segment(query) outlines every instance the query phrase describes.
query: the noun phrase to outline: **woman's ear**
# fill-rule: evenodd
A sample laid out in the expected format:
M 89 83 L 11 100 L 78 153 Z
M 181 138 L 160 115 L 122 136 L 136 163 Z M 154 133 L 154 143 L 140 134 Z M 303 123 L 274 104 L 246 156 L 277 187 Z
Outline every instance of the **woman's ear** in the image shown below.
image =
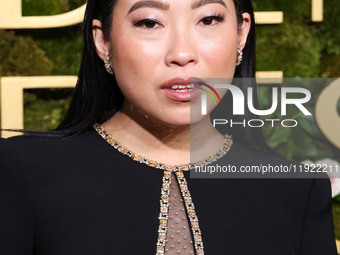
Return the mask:
M 96 19 L 95 18 L 92 22 L 92 29 L 94 42 L 98 56 L 104 61 L 109 53 L 109 41 L 105 39 L 105 37 L 102 29 L 102 25 L 100 21 Z
M 243 50 L 246 44 L 248 36 L 251 26 L 251 19 L 250 14 L 245 12 L 245 13 L 242 14 L 243 18 L 243 22 L 240 28 L 239 29 L 239 47 L 241 51 Z

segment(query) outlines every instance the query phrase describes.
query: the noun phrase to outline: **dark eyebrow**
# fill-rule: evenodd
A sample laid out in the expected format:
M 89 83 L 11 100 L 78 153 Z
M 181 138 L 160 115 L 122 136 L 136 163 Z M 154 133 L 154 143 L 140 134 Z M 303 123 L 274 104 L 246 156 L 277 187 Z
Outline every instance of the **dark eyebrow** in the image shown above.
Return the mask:
M 168 10 L 170 6 L 169 5 L 169 4 L 154 0 L 142 0 L 137 2 L 132 6 L 128 12 L 128 14 L 129 14 L 134 11 L 140 8 L 145 7 L 149 7 L 158 9 L 163 10 Z
M 195 2 L 194 3 L 191 7 L 192 9 L 196 9 L 203 6 L 207 4 L 216 3 L 223 5 L 226 9 L 227 7 L 224 1 L 222 0 L 199 0 Z

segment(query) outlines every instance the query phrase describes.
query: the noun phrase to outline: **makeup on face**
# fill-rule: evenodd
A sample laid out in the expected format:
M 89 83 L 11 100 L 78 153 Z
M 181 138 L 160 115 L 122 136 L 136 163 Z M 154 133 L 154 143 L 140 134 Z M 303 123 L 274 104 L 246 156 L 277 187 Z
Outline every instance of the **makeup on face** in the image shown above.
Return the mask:
M 193 77 L 212 78 L 233 77 L 236 65 L 238 37 L 237 24 L 235 9 L 231 0 L 144 0 L 140 1 L 132 0 L 119 1 L 114 11 L 111 35 L 112 47 L 112 60 L 117 82 L 126 99 L 144 112 L 158 120 L 177 125 L 189 124 L 194 101 L 195 106 L 199 105 L 199 99 L 204 92 L 196 85 L 190 81 Z

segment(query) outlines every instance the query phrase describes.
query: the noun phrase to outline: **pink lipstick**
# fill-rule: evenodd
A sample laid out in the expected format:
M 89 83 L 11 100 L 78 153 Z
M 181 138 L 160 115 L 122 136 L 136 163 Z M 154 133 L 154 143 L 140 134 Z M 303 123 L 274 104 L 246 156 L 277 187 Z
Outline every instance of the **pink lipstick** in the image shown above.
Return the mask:
M 202 92 L 201 90 L 197 88 L 197 83 L 198 79 L 196 78 L 190 78 L 186 79 L 182 78 L 175 78 L 164 82 L 161 86 L 162 91 L 167 98 L 171 100 L 177 101 L 184 102 L 192 101 L 196 99 L 200 96 Z

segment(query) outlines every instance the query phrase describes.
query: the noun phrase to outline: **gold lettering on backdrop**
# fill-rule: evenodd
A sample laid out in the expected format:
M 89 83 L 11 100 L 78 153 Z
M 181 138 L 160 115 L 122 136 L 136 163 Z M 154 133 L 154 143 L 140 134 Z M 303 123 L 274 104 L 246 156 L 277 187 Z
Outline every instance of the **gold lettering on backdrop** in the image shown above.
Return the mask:
M 65 27 L 77 24 L 82 22 L 84 16 L 85 10 L 86 5 L 72 11 L 63 14 L 48 16 L 22 16 L 22 0 L 0 0 L 0 29 L 37 29 L 46 28 Z
M 256 24 L 260 25 L 261 24 L 279 24 L 283 23 L 283 16 L 284 16 L 283 12 L 277 11 L 275 12 L 255 12 L 255 20 Z
M 74 87 L 77 80 L 76 76 L 45 76 L 40 77 L 0 77 L 0 87 L 1 95 L 0 99 L 1 103 L 0 112 L 1 120 L 1 129 L 24 129 L 24 121 L 23 117 L 24 109 L 23 95 L 24 89 L 52 88 L 67 88 Z M 6 138 L 15 135 L 19 135 L 17 133 L 2 131 L 0 137 Z
M 312 0 L 312 18 L 311 18 L 313 22 L 322 22 L 323 20 L 323 0 Z
M 256 76 L 256 82 L 259 84 L 280 84 L 284 81 L 283 80 L 284 75 L 282 71 L 264 71 L 262 72 L 257 72 L 255 78 Z
M 334 81 L 322 91 L 317 101 L 315 112 L 317 123 L 319 127 L 328 140 L 340 149 L 340 117 L 337 111 L 337 106 L 340 99 L 340 78 Z

